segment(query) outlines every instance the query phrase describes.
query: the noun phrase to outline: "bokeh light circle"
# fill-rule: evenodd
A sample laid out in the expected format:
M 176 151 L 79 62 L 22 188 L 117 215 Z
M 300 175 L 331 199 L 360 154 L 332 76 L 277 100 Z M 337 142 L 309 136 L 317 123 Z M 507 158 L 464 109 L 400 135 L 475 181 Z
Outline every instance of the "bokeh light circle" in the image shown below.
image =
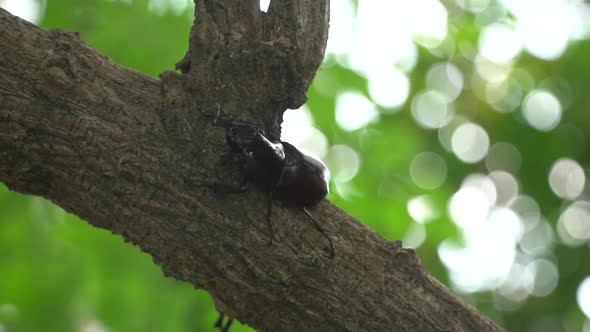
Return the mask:
M 364 127 L 370 123 L 377 120 L 379 116 L 377 109 L 373 103 L 363 95 L 357 92 L 345 92 L 337 96 L 336 105 L 336 123 L 343 129 L 347 131 L 353 131 Z
M 488 151 L 490 143 L 488 133 L 480 126 L 474 123 L 466 123 L 459 126 L 453 133 L 451 141 L 452 150 L 459 159 L 467 163 L 476 163 L 485 157 Z
M 408 201 L 407 206 L 407 210 L 412 219 L 419 223 L 425 223 L 430 221 L 438 217 L 440 215 L 436 209 L 432 200 L 429 196 L 425 195 L 421 195 L 413 198 Z
M 419 125 L 425 128 L 430 129 L 439 128 L 447 123 L 450 119 L 454 111 L 452 104 L 449 103 L 449 98 L 440 92 L 432 90 L 428 90 L 415 96 L 412 102 L 411 111 L 414 118 Z
M 354 149 L 346 145 L 334 145 L 329 149 L 325 159 L 326 164 L 331 172 L 333 181 L 342 183 L 350 181 L 358 172 L 360 167 L 360 157 Z
M 379 105 L 386 108 L 398 108 L 403 105 L 406 101 L 410 91 L 410 85 L 409 80 L 405 73 L 393 67 L 392 69 L 379 71 L 371 74 L 368 78 L 368 88 L 371 98 Z
M 479 46 L 481 54 L 487 59 L 495 63 L 505 63 L 513 60 L 521 51 L 523 46 L 519 36 L 512 26 L 502 23 L 494 23 L 485 27 L 480 34 L 479 39 Z
M 590 277 L 586 277 L 579 285 L 577 291 L 577 301 L 580 308 L 587 318 L 590 318 Z
M 458 225 L 462 227 L 467 227 L 471 224 L 479 224 L 483 220 L 485 220 L 491 206 L 487 193 L 480 189 L 475 187 L 463 187 L 452 196 L 448 207 L 449 213 L 453 221 Z
M 485 99 L 493 109 L 499 112 L 505 113 L 514 111 L 521 103 L 523 93 L 520 84 L 514 79 L 509 78 L 499 82 L 487 82 L 485 89 Z
M 445 161 L 439 154 L 432 152 L 422 152 L 414 157 L 410 165 L 410 175 L 415 184 L 419 187 L 428 190 L 437 188 L 445 181 L 447 174 L 447 166 Z
M 513 174 L 517 174 L 520 168 L 522 161 L 522 157 L 520 151 L 513 145 L 509 143 L 505 142 L 499 142 L 492 145 L 485 159 L 486 166 L 489 171 L 502 170 Z
M 483 174 L 475 173 L 467 176 L 462 182 L 462 188 L 470 187 L 475 188 L 481 191 L 486 195 L 488 202 L 489 206 L 495 205 L 497 200 L 497 190 L 495 184 L 490 177 Z
M 535 296 L 542 297 L 551 294 L 556 287 L 558 283 L 559 277 L 559 271 L 554 263 L 545 259 L 540 259 L 534 261 L 527 265 L 527 269 L 531 269 L 535 277 L 534 286 L 531 294 Z
M 489 178 L 494 182 L 497 194 L 496 205 L 505 205 L 512 201 L 518 194 L 519 190 L 519 186 L 516 178 L 509 173 L 504 171 L 494 171 L 489 174 Z
M 579 196 L 582 192 L 585 186 L 586 179 L 584 170 L 578 162 L 574 160 L 566 158 L 563 158 L 556 161 L 551 168 L 549 175 L 549 184 L 553 192 L 558 196 L 562 198 L 572 200 Z
M 520 195 L 511 201 L 508 205 L 511 209 L 517 213 L 523 222 L 525 226 L 525 230 L 528 231 L 533 228 L 537 226 L 541 219 L 541 213 L 539 204 L 535 200 L 529 196 L 524 195 Z
M 447 97 L 449 102 L 456 99 L 462 91 L 464 82 L 463 75 L 457 66 L 449 62 L 434 64 L 428 71 L 426 81 L 428 89 L 440 92 Z
M 535 128 L 542 131 L 548 131 L 554 129 L 561 119 L 562 108 L 558 99 L 551 92 L 540 90 L 535 90 L 528 94 L 523 102 L 522 107 L 523 114 L 528 123 Z
M 558 223 L 567 234 L 565 234 L 575 240 L 586 240 L 590 239 L 590 202 L 584 201 L 576 201 L 567 207 L 563 212 L 559 218 Z M 570 243 L 575 245 L 576 243 Z

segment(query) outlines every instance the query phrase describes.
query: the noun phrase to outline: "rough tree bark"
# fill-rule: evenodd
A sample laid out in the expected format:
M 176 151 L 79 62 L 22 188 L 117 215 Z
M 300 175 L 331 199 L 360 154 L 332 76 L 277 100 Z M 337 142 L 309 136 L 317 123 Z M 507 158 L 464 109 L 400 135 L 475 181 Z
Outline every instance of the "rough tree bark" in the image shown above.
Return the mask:
M 334 239 L 336 258 L 328 259 L 328 243 L 309 224 L 300 211 L 278 204 L 272 213 L 278 239 L 268 247 L 264 194 L 252 189 L 242 195 L 220 195 L 206 189 L 190 188 L 182 178 L 237 180 L 238 167 L 223 154 L 228 151 L 222 132 L 203 111 L 258 123 L 278 138 L 282 111 L 304 104 L 306 91 L 321 62 L 327 37 L 329 0 L 272 0 L 268 14 L 259 12 L 257 0 L 195 0 L 196 21 L 191 32 L 189 51 L 176 67 L 184 73 L 164 72 L 159 81 L 115 64 L 80 40 L 78 34 L 59 30 L 45 31 L 0 10 L 0 178 L 11 190 L 43 196 L 94 225 L 117 233 L 151 255 L 167 275 L 207 290 L 226 313 L 258 329 L 269 331 L 502 331 L 499 326 L 459 300 L 425 271 L 412 250 L 402 248 L 399 242 L 388 242 L 328 202 L 322 202 L 313 212 Z

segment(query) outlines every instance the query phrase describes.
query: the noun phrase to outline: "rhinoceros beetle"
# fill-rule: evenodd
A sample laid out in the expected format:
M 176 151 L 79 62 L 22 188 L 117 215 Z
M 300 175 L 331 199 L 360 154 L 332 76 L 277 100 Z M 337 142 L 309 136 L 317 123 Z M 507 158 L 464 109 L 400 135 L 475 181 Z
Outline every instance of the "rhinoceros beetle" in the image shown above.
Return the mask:
M 215 118 L 214 124 L 224 128 L 226 141 L 231 150 L 242 162 L 245 180 L 254 184 L 269 194 L 268 205 L 266 219 L 269 231 L 269 246 L 274 242 L 274 229 L 271 219 L 272 205 L 274 198 L 294 205 L 302 210 L 316 229 L 330 242 L 330 258 L 334 258 L 334 252 L 332 240 L 307 209 L 322 200 L 329 192 L 330 171 L 322 161 L 301 151 L 291 144 L 283 141 L 271 141 L 266 135 L 264 130 L 248 122 Z M 221 185 L 222 191 L 231 192 L 240 192 L 245 190 L 245 185 L 233 189 L 228 186 Z

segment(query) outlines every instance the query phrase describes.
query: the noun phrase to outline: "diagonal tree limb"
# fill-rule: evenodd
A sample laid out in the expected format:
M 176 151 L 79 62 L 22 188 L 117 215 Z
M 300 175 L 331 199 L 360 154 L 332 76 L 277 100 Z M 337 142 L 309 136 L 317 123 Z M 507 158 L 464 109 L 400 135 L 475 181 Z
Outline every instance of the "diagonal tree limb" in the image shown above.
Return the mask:
M 299 211 L 277 204 L 272 217 L 277 232 L 274 245 L 268 247 L 264 195 L 253 189 L 241 195 L 221 195 L 187 186 L 183 180 L 186 176 L 228 180 L 240 178 L 235 166 L 222 157 L 227 150 L 222 133 L 202 112 L 217 113 L 258 122 L 277 136 L 279 119 L 285 107 L 300 105 L 305 99 L 305 92 L 320 62 L 327 33 L 328 1 L 274 0 L 267 15 L 254 11 L 251 1 L 210 0 L 196 3 L 197 20 L 192 32 L 190 49 L 179 66 L 185 74 L 163 73 L 160 82 L 113 63 L 80 40 L 77 34 L 63 31 L 45 31 L 0 10 L 0 180 L 12 190 L 45 197 L 96 226 L 111 230 L 151 255 L 167 275 L 208 290 L 225 313 L 263 331 L 502 331 L 499 326 L 462 302 L 423 270 L 413 250 L 402 248 L 399 242 L 388 242 L 328 202 L 323 202 L 312 212 L 333 239 L 336 258 L 328 259 L 329 246 Z M 300 16 L 319 25 L 320 34 L 296 23 Z M 305 41 L 305 33 L 315 35 Z M 278 22 L 290 16 L 289 22 Z

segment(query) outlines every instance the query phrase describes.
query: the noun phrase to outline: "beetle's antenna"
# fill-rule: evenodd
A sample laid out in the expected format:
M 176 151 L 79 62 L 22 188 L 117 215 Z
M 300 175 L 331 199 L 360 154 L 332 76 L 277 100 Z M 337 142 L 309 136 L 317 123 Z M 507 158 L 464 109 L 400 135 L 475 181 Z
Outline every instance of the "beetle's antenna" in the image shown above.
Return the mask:
M 304 213 L 308 216 L 311 221 L 313 226 L 329 241 L 330 245 L 330 258 L 334 258 L 334 250 L 332 241 L 325 230 L 321 227 L 317 221 L 311 214 L 304 205 L 303 209 Z

